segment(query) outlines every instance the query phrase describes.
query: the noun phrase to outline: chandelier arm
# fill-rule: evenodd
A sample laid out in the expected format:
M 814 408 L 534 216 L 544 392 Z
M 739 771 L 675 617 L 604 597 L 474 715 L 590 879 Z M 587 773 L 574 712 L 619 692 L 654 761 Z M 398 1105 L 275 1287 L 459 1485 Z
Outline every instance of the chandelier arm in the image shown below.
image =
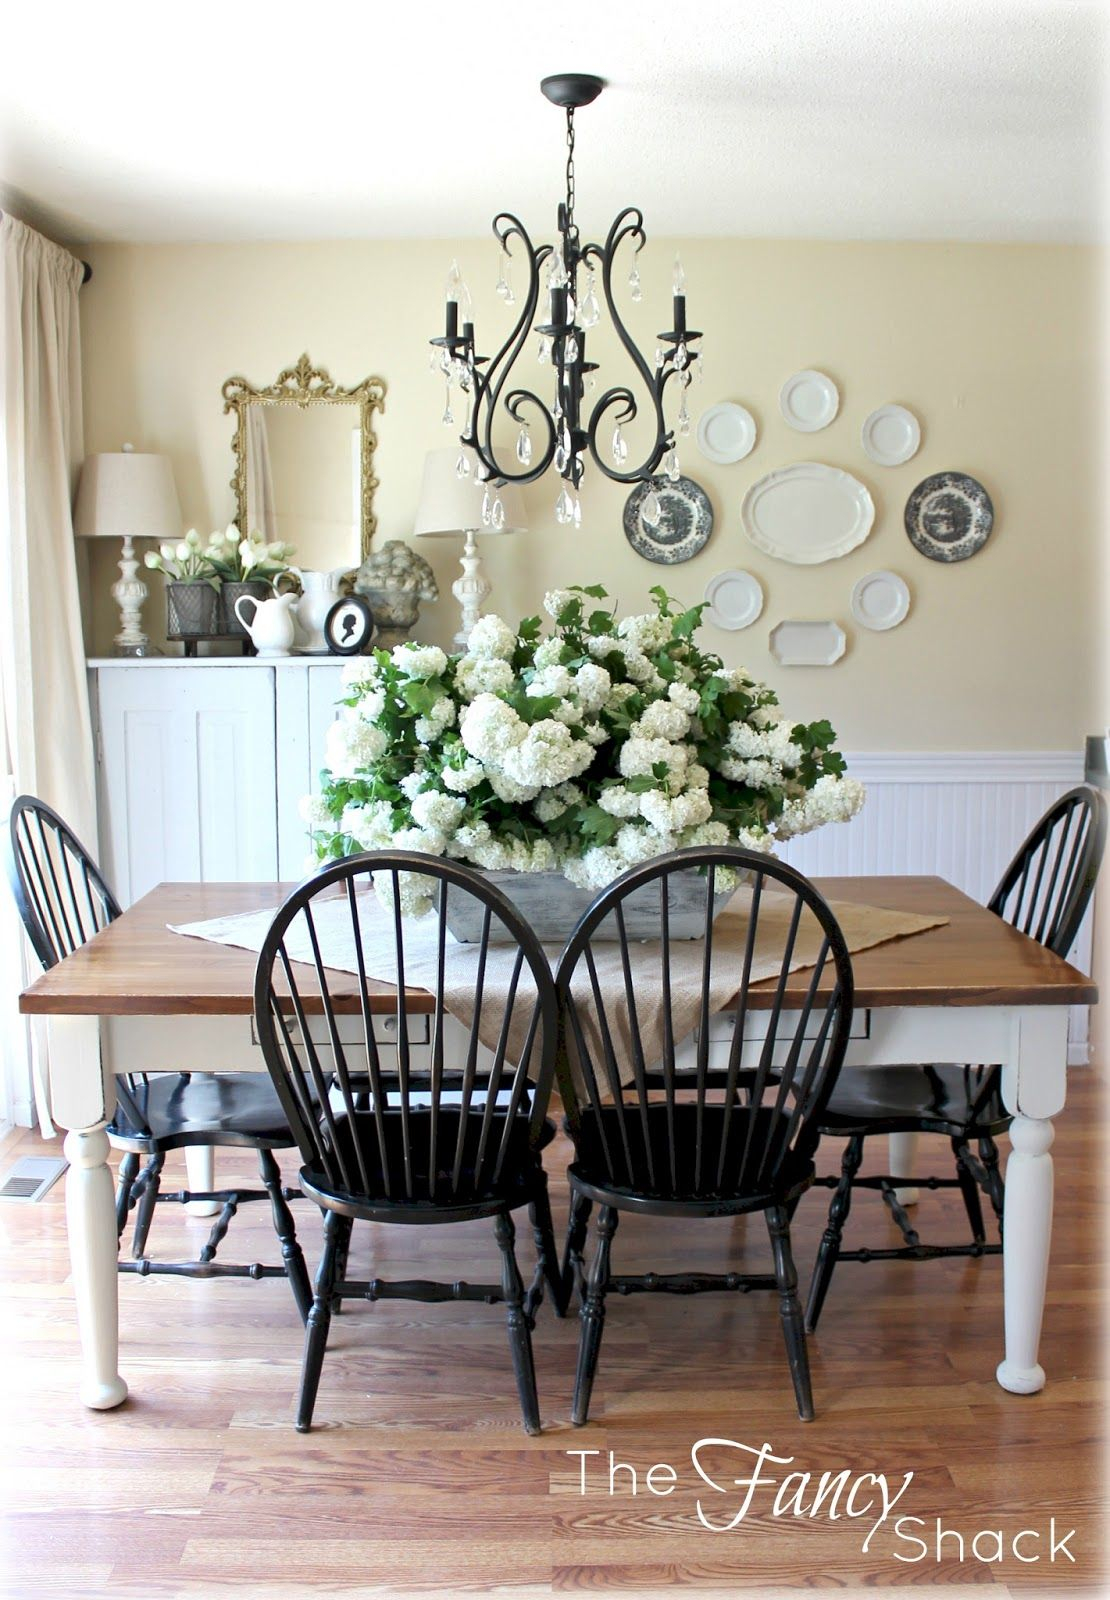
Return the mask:
M 637 469 L 624 473 L 613 469 L 600 458 L 596 446 L 597 429 L 614 394 L 632 395 L 627 388 L 610 390 L 594 405 L 588 431 L 591 453 L 600 470 L 613 481 L 628 482 L 645 481 L 651 477 L 671 442 L 662 410 L 662 390 L 669 373 L 668 365 L 657 375 L 652 372 L 623 322 L 613 296 L 612 271 L 617 251 L 626 240 L 634 239 L 638 251 L 646 241 L 641 210 L 627 206 L 613 221 L 604 248 L 590 243 L 582 252 L 583 260 L 599 262 L 602 272 L 602 289 L 613 325 L 649 396 L 656 423 L 656 440 Z
M 593 407 L 587 432 L 587 441 L 590 453 L 599 470 L 612 481 L 625 484 L 633 484 L 643 480 L 645 469 L 641 466 L 629 471 L 621 471 L 602 458 L 597 441 L 597 436 L 608 414 L 617 411 L 612 420 L 619 425 L 635 420 L 639 410 L 634 394 L 627 386 L 615 386 L 604 393 Z M 663 448 L 669 447 L 669 434 Z
M 504 406 L 516 422 L 524 421 L 517 408 L 526 401 L 534 405 L 547 430 L 547 442 L 536 464 L 525 472 L 506 470 L 498 458 L 492 439 L 493 426 L 504 388 L 526 341 L 536 312 L 539 293 L 539 267 L 552 252 L 549 244 L 534 248 L 527 232 L 520 220 L 511 213 L 501 213 L 493 221 L 493 232 L 505 253 L 511 257 L 510 239 L 515 236 L 523 245 L 528 265 L 528 282 L 520 315 L 500 349 L 488 364 L 484 374 L 475 368 L 475 403 L 472 411 L 470 431 L 461 441 L 474 450 L 480 461 L 492 477 L 517 484 L 533 481 L 545 471 L 553 459 L 556 441 L 555 428 L 544 404 L 532 391 L 523 388 L 510 391 Z

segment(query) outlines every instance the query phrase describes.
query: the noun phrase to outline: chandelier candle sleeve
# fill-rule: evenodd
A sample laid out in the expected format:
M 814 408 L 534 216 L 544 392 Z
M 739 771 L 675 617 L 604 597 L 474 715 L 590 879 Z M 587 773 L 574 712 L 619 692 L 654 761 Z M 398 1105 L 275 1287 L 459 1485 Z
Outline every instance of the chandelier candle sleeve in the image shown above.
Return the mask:
M 505 211 L 494 218 L 493 231 L 500 248 L 497 293 L 507 306 L 517 307 L 515 324 L 493 357 L 478 354 L 469 293 L 454 261 L 448 276 L 444 335 L 430 341 L 439 354 L 432 362 L 447 380 L 444 425 L 455 426 L 452 393 L 457 387 L 466 412 L 459 443 L 475 454 L 477 476 L 497 488 L 538 480 L 552 465 L 563 481 L 556 503 L 557 521 L 581 526 L 579 493 L 588 454 L 606 478 L 628 485 L 650 482 L 660 465 L 672 479 L 680 474 L 673 433 L 664 417 L 666 385 L 677 378 L 681 393 L 677 431 L 689 432 L 685 392 L 699 356 L 700 333 L 687 328 L 685 275 L 679 258 L 674 261 L 672 329 L 660 334 L 653 366 L 646 360 L 629 333 L 613 295 L 613 272 L 618 259 L 631 256 L 627 277 L 630 299 L 640 300 L 638 258 L 646 240 L 642 213 L 634 207 L 623 208 L 612 224 L 604 244 L 582 243 L 575 217 L 575 111 L 598 97 L 604 80 L 586 74 L 563 74 L 545 78 L 540 86 L 547 99 L 565 110 L 567 133 L 566 189 L 557 213 L 557 242 L 535 246 L 519 218 Z M 629 381 L 611 384 L 585 413 L 585 397 L 598 365 L 586 360 L 586 330 L 600 321 L 599 278 L 601 294 L 632 372 Z M 554 392 L 550 403 L 516 377 L 517 363 L 531 335 L 538 335 L 537 362 L 551 371 Z M 630 462 L 622 428 L 643 413 L 654 423 L 654 437 L 640 461 Z M 505 415 L 516 425 L 509 455 L 493 438 L 496 424 Z M 509 286 L 510 262 L 522 264 L 527 284 L 519 296 Z M 542 288 L 548 299 L 549 321 L 535 321 Z M 584 293 L 579 297 L 579 273 L 584 274 Z

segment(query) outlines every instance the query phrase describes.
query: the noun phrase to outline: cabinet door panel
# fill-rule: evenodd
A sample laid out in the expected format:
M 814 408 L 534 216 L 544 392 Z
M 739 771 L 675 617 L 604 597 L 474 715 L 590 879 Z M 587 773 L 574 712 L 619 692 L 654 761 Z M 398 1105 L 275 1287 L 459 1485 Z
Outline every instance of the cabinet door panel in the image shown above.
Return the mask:
M 191 668 L 103 667 L 98 670 L 102 793 L 107 801 L 102 822 L 103 855 L 120 901 L 130 903 L 161 881 L 274 879 L 277 875 L 277 816 L 273 670 L 265 667 Z

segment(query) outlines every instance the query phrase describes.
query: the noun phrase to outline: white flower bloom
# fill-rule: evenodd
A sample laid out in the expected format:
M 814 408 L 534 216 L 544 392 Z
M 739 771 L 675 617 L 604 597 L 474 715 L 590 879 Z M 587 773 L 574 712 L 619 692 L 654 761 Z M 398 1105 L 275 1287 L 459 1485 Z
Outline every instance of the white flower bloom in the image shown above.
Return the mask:
M 345 807 L 339 826 L 342 832 L 354 839 L 361 850 L 375 850 L 389 847 L 393 842 L 393 811 L 388 802 L 375 802 L 365 806 L 357 805 Z
M 621 748 L 618 761 L 620 772 L 624 777 L 645 776 L 654 776 L 653 769 L 658 763 L 664 765 L 668 772 L 684 773 L 689 760 L 686 747 L 658 738 L 648 739 L 630 736 Z
M 326 800 L 320 795 L 306 795 L 300 800 L 299 809 L 301 817 L 310 831 L 335 830 L 335 823 Z
M 520 783 L 537 787 L 552 786 L 577 776 L 591 764 L 594 758 L 594 749 L 586 740 L 577 740 L 564 724 L 553 719 L 543 719 L 528 727 L 524 739 L 506 751 L 501 763 L 503 772 Z
M 821 777 L 810 791 L 787 801 L 780 816 L 773 825 L 780 840 L 807 832 L 831 822 L 850 820 L 862 807 L 865 797 L 864 786 L 856 779 L 829 774 Z
M 508 751 L 522 741 L 527 731 L 526 725 L 513 709 L 493 694 L 481 693 L 463 710 L 459 720 L 459 729 L 463 744 L 469 754 L 486 764 L 500 765 Z
M 410 641 L 406 641 L 394 647 L 391 653 L 391 660 L 398 670 L 411 679 L 425 680 L 440 676 L 447 668 L 447 656 L 438 646 L 417 644 Z
M 556 664 L 544 668 L 538 671 L 526 690 L 527 696 L 535 698 L 550 696 L 566 697 L 574 688 L 574 678 L 565 666 Z
M 726 755 L 719 761 L 718 768 L 720 773 L 731 781 L 755 789 L 765 789 L 781 787 L 783 783 L 783 775 L 781 769 L 769 761 L 762 759 L 741 760 Z
M 618 711 L 622 708 L 626 700 L 637 692 L 636 686 L 628 682 L 613 682 L 605 702 L 603 709 L 610 713 Z
M 427 771 L 423 768 L 419 768 L 407 774 L 400 779 L 399 786 L 406 797 L 411 801 L 420 792 L 427 778 Z
M 661 739 L 676 741 L 684 738 L 689 728 L 690 719 L 687 713 L 669 700 L 657 700 L 646 706 L 639 720 L 632 725 L 631 736 L 649 739 Z
M 690 789 L 707 789 L 710 776 L 708 769 L 699 763 L 693 762 L 687 766 L 684 774 L 686 787 Z
M 481 659 L 510 661 L 517 647 L 517 635 L 502 618 L 493 613 L 480 618 L 468 637 L 467 644 L 467 654 Z
M 704 789 L 693 789 L 670 798 L 658 791 L 651 791 L 639 797 L 639 814 L 658 832 L 679 832 L 708 821 L 712 812 L 712 806 L 707 793 Z
M 606 669 L 594 663 L 586 663 L 578 669 L 574 675 L 574 692 L 583 711 L 588 714 L 595 714 L 605 706 L 612 687 L 610 675 Z
M 343 716 L 330 726 L 326 738 L 325 763 L 335 780 L 355 777 L 358 773 L 369 771 L 387 748 L 388 740 L 384 731 L 356 717 Z
M 437 881 L 422 874 L 403 872 L 397 874 L 398 897 L 401 914 L 406 918 L 418 918 L 429 914 L 435 906 L 438 887 Z M 393 906 L 393 874 L 379 873 L 374 875 L 374 886 L 377 897 L 386 908 L 391 910 Z
M 346 661 L 341 670 L 341 683 L 344 688 L 349 690 L 373 685 L 379 680 L 381 670 L 375 656 L 355 656 Z
M 618 625 L 618 635 L 629 642 L 636 650 L 649 654 L 654 653 L 668 643 L 672 636 L 672 621 L 657 614 L 642 614 L 623 618 Z
M 465 794 L 482 782 L 486 774 L 480 762 L 468 757 L 461 768 L 444 767 L 441 773 L 441 781 L 447 789 Z
M 437 790 L 424 790 L 412 800 L 411 809 L 413 820 L 421 828 L 437 831 L 449 836 L 454 833 L 466 802 L 462 797 L 449 795 Z
M 717 821 L 707 821 L 683 831 L 680 842 L 683 847 L 722 845 L 732 842 L 727 824 Z
M 427 714 L 417 719 L 414 729 L 417 740 L 424 744 L 430 743 L 441 735 L 446 728 L 454 725 L 456 718 L 456 705 L 449 695 L 443 694 L 438 697 Z
M 463 656 L 456 664 L 455 683 L 458 693 L 465 699 L 472 700 L 482 693 L 502 693 L 512 688 L 516 678 L 510 662 L 498 659 L 489 659 L 473 656 Z
M 691 715 L 697 711 L 700 699 L 698 691 L 690 687 L 687 683 L 676 681 L 670 684 L 668 690 L 668 697 L 670 701 L 684 711 Z
M 558 635 L 543 640 L 536 648 L 533 657 L 533 662 L 537 669 L 541 669 L 554 665 L 560 664 L 566 646 Z
M 376 721 L 384 711 L 386 703 L 386 692 L 381 686 L 365 690 L 361 693 L 355 709 L 359 717 L 368 722 Z
M 641 796 L 632 793 L 623 785 L 613 785 L 603 789 L 598 797 L 598 805 L 608 813 L 616 817 L 629 818 L 637 816 L 640 811 Z
M 577 597 L 568 589 L 556 589 L 546 593 L 543 602 L 543 609 L 553 618 L 557 618 L 569 603 Z
M 498 798 L 509 804 L 523 803 L 534 799 L 539 792 L 542 784 L 525 782 L 498 770 L 491 770 L 487 772 L 488 781 Z

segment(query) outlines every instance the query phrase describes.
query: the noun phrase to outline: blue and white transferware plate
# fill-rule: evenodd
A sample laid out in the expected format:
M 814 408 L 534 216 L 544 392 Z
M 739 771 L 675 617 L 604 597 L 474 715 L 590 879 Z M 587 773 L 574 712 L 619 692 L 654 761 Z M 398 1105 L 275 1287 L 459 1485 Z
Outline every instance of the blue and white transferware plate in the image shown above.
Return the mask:
M 911 493 L 905 509 L 905 528 L 911 543 L 928 559 L 949 563 L 965 560 L 977 553 L 987 541 L 993 526 L 993 506 L 987 491 L 977 480 L 963 473 L 943 472 L 927 477 Z
M 699 484 L 684 476 L 673 482 L 664 476 L 658 476 L 649 483 L 640 483 L 633 490 L 624 507 L 623 524 L 625 535 L 636 552 L 650 561 L 662 564 L 679 564 L 692 558 L 705 546 L 713 529 L 713 512 L 707 494 Z M 643 521 L 642 506 L 653 489 L 660 504 L 660 520 L 653 526 Z

